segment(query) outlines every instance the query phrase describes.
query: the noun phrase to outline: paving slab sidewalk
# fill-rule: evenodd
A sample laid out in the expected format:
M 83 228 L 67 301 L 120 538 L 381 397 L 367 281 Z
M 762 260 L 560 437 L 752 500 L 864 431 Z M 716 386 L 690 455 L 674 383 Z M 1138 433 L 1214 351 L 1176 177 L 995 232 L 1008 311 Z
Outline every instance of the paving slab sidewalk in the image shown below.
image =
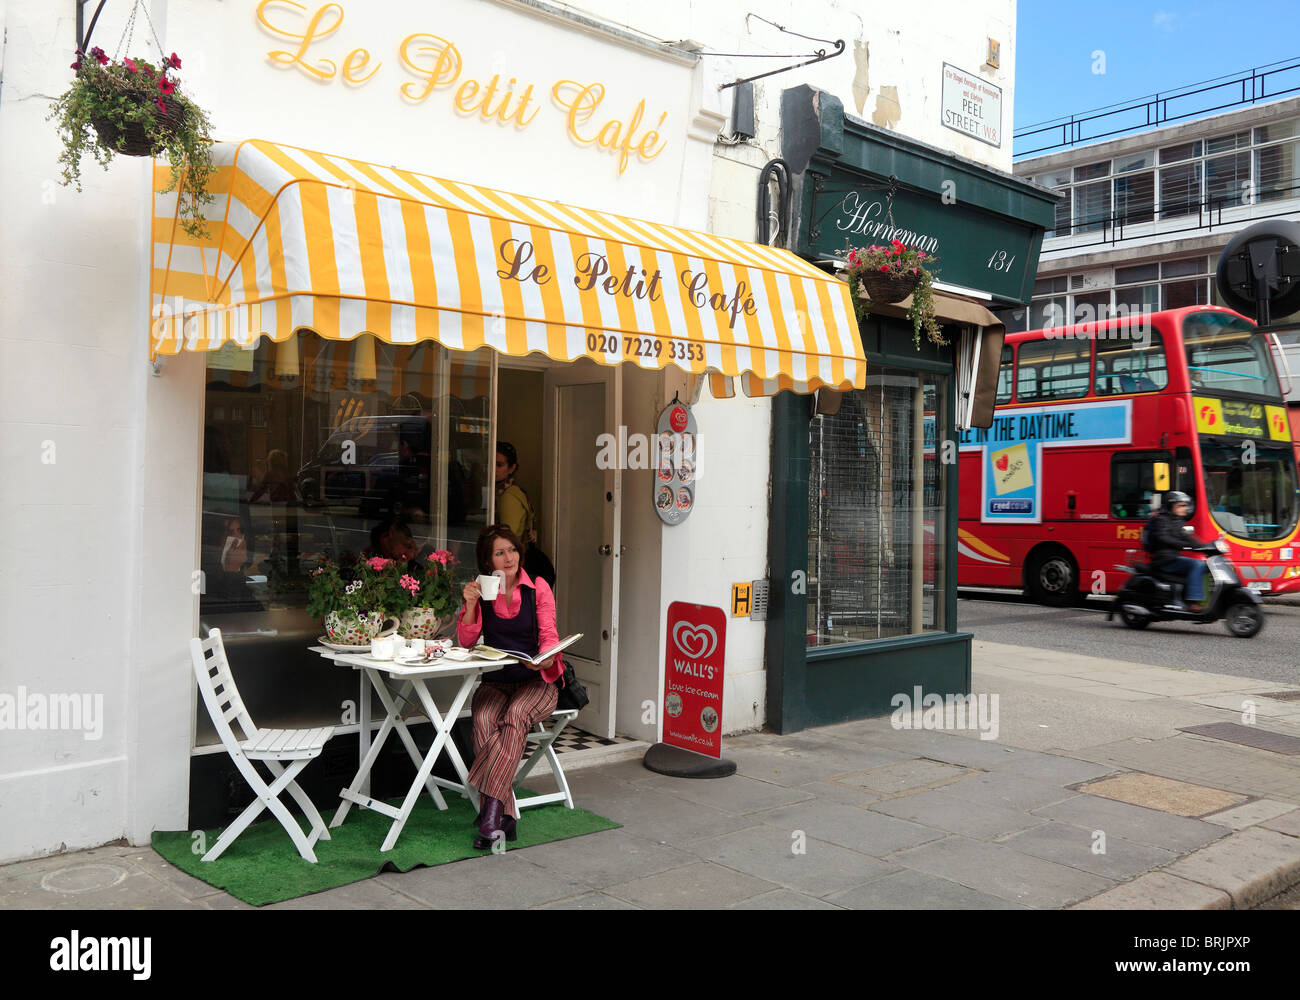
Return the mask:
M 637 758 L 570 770 L 570 783 L 581 806 L 622 823 L 621 828 L 569 841 L 372 879 L 277 905 L 292 909 L 465 907 L 822 909 L 1249 908 L 1300 882 L 1300 765 L 1280 754 L 1179 731 L 1188 726 L 1253 718 L 1262 729 L 1300 737 L 1300 719 L 1268 695 L 1283 685 L 979 641 L 973 645 L 974 693 L 997 698 L 997 739 L 982 739 L 979 730 L 895 729 L 888 716 L 786 734 L 754 733 L 726 738 L 723 752 L 739 764 L 736 776 L 713 780 L 673 779 L 647 771 Z M 0 909 L 156 908 L 197 909 L 248 908 L 228 895 L 169 866 L 148 848 L 119 844 L 0 866 Z

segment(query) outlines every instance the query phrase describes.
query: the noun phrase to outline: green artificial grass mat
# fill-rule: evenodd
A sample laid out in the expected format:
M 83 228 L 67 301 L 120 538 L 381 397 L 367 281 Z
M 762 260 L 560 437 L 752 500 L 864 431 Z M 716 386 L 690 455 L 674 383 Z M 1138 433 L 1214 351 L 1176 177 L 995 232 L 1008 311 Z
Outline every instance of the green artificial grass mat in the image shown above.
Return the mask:
M 200 857 L 217 841 L 222 829 L 204 831 L 205 850 L 194 851 L 199 839 L 190 831 L 154 832 L 151 845 L 163 858 L 181 870 L 251 905 L 261 906 L 349 884 L 374 876 L 389 867 L 403 873 L 419 866 L 434 866 L 491 853 L 473 849 L 475 812 L 467 799 L 447 795 L 448 810 L 439 811 L 426 793 L 421 795 L 391 852 L 379 851 L 393 821 L 380 813 L 352 806 L 342 826 L 328 830 L 331 840 L 318 840 L 314 847 L 318 864 L 301 859 L 284 829 L 273 817 L 253 824 L 238 837 L 216 861 L 204 863 Z M 619 827 L 617 823 L 581 809 L 569 809 L 558 803 L 524 810 L 517 825 L 518 841 L 504 845 L 510 851 Z M 334 815 L 322 813 L 328 826 Z M 307 821 L 296 815 L 304 830 Z M 389 803 L 400 807 L 400 799 Z

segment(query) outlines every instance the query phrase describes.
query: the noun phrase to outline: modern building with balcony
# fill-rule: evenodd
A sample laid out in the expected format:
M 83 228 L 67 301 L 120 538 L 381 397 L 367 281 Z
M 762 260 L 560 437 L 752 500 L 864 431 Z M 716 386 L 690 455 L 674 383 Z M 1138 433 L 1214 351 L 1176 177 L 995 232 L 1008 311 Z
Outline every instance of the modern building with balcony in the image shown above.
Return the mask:
M 1300 98 L 1289 98 L 1138 132 L 1103 120 L 1121 110 L 1090 116 L 1094 134 L 1109 129 L 1126 134 L 1106 141 L 1079 144 L 1070 140 L 1082 132 L 1080 118 L 1035 131 L 1041 134 L 1028 144 L 1042 150 L 1056 138 L 1052 130 L 1061 129 L 1059 148 L 1017 161 L 1014 173 L 1058 194 L 1054 226 L 1046 233 L 1030 309 L 1001 311 L 1009 332 L 1104 318 L 1124 310 L 1159 310 L 1220 301 L 1213 283 L 1218 257 L 1233 236 L 1249 225 L 1271 218 L 1300 220 Z M 1202 104 L 1216 99 L 1207 87 L 1201 89 Z M 1158 119 L 1161 103 L 1152 102 L 1150 118 Z M 1121 112 L 1142 111 L 1138 103 Z

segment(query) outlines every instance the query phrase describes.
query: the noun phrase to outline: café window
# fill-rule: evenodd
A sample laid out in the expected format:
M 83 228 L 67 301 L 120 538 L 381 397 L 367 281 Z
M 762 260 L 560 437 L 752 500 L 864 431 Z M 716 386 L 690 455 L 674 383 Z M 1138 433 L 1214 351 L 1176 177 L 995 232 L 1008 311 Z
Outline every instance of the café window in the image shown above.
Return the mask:
M 872 368 L 865 389 L 847 394 L 837 415 L 816 415 L 810 426 L 807 645 L 817 647 L 944 630 L 946 499 L 947 469 L 936 450 L 936 430 L 948 427 L 946 377 L 895 369 Z
M 356 679 L 347 671 L 322 671 L 319 656 L 308 649 L 324 630 L 306 611 L 307 578 L 322 557 L 344 562 L 371 554 L 398 555 L 447 548 L 465 565 L 472 567 L 474 543 L 488 516 L 493 476 L 489 416 L 491 360 L 487 349 L 471 354 L 452 352 L 434 343 L 394 346 L 366 334 L 350 342 L 327 341 L 304 331 L 281 345 L 262 338 L 255 349 L 228 348 L 207 355 L 201 530 L 200 620 L 202 629 L 221 627 L 236 679 L 253 716 L 265 725 L 284 726 L 338 722 L 341 702 L 356 698 Z M 196 717 L 197 747 L 217 741 L 201 702 Z

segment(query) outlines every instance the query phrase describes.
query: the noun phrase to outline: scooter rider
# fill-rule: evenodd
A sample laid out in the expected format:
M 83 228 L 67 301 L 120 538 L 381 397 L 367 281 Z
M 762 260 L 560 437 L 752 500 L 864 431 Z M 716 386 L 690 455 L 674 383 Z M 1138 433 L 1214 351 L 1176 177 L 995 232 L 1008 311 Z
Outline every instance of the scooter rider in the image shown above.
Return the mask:
M 1188 612 L 1202 611 L 1203 587 L 1203 561 L 1177 554 L 1184 550 L 1206 545 L 1189 530 L 1185 529 L 1186 522 L 1192 511 L 1191 497 L 1180 491 L 1172 491 L 1165 494 L 1161 509 L 1148 520 L 1144 534 L 1143 546 L 1150 555 L 1152 570 L 1160 575 L 1184 578 Z

